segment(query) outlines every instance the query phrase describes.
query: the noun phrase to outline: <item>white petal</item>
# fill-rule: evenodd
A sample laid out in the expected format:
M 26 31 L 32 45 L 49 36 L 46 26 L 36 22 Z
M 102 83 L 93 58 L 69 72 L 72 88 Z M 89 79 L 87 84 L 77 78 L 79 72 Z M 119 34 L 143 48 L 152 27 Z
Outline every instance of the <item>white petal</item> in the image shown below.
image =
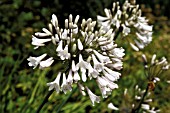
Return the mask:
M 58 94 L 60 90 L 60 84 L 59 83 L 61 75 L 61 72 L 59 72 L 56 78 L 53 82 L 47 83 L 47 86 L 49 86 L 49 91 L 53 89 L 54 87 L 56 91 Z
M 75 72 L 78 70 L 75 64 L 75 62 L 76 61 L 72 60 L 72 71 Z
M 83 50 L 83 46 L 81 41 L 79 40 L 81 39 L 76 40 L 78 41 L 78 48 L 79 50 Z
M 104 16 L 97 15 L 97 20 L 100 21 L 105 21 L 109 19 L 106 17 L 102 17 Z
M 47 34 L 52 35 L 50 31 L 45 28 L 41 29 Z
M 74 73 L 74 77 L 73 78 L 75 81 L 76 82 L 80 80 L 80 77 L 77 71 L 75 72 Z
M 75 19 L 74 24 L 78 24 L 77 23 L 80 17 L 78 14 Z
M 42 59 L 46 57 L 47 54 L 44 54 L 38 57 L 31 57 L 31 56 L 28 58 L 26 59 L 29 61 L 28 65 L 31 66 L 35 67 L 32 69 L 35 69 Z
M 52 20 L 51 21 L 54 27 L 57 28 L 58 26 L 58 20 L 55 14 L 52 15 Z
M 95 94 L 92 93 L 90 89 L 86 86 L 86 89 L 91 101 L 93 106 L 94 106 L 94 102 L 95 102 L 99 103 L 100 101 L 100 97 L 95 95 Z
M 61 40 L 58 45 L 57 50 L 56 48 L 57 53 L 58 51 L 62 51 L 63 50 L 63 46 L 62 48 L 63 44 L 62 40 Z
M 40 62 L 40 69 L 44 69 L 43 68 L 51 66 L 51 65 L 54 61 L 52 57 L 48 59 Z
M 132 48 L 133 49 L 136 51 L 139 51 L 139 48 L 133 44 L 131 42 L 130 45 Z
M 34 36 L 40 37 L 44 37 L 52 35 L 50 34 L 38 32 L 34 34 L 36 35 Z
M 72 89 L 71 84 L 69 84 L 67 83 L 65 73 L 63 73 L 63 82 L 61 86 L 63 92 L 66 94 L 68 90 L 71 91 Z
M 46 44 L 43 44 L 52 40 L 50 39 L 42 39 L 36 38 L 36 37 L 32 35 L 32 45 L 39 46 L 44 46 Z
M 70 70 L 67 78 L 67 82 L 71 84 L 73 83 L 73 81 L 72 70 Z
M 87 79 L 86 74 L 86 70 L 82 68 L 81 69 L 82 81 L 85 82 L 86 82 Z
M 94 68 L 97 72 L 101 72 L 103 69 L 103 65 L 105 64 L 98 62 L 98 61 L 94 55 L 92 53 L 92 58 L 94 66 Z
M 142 104 L 141 108 L 147 110 L 151 109 L 149 108 L 151 107 L 147 104 Z
M 139 47 L 137 48 L 143 49 L 145 46 L 145 44 L 140 41 L 140 42 L 136 40 L 134 40 L 136 45 Z
M 112 104 L 114 103 L 109 103 L 108 106 L 109 109 L 115 110 L 119 110 L 120 109 L 116 107 Z
M 152 57 L 151 62 L 152 65 L 155 63 L 156 55 L 155 53 Z
M 110 61 L 109 57 L 104 56 L 95 50 L 93 50 L 94 53 L 100 61 L 100 62 L 105 63 L 109 62 Z

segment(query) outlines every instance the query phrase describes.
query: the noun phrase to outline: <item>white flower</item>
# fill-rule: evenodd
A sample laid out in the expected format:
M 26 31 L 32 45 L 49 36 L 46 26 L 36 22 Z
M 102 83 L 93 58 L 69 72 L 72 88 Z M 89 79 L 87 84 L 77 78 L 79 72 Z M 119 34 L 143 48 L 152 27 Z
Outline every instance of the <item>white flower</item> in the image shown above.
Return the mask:
M 41 69 L 51 66 L 51 65 L 54 61 L 52 57 L 48 59 L 40 62 L 40 69 Z
M 109 109 L 115 110 L 119 110 L 120 109 L 116 107 L 112 104 L 114 103 L 109 103 L 108 106 Z
M 75 64 L 75 62 L 76 61 L 72 60 L 72 71 L 75 72 L 79 69 L 78 68 Z
M 72 89 L 71 85 L 67 83 L 65 73 L 63 73 L 63 82 L 61 86 L 62 91 L 66 94 L 68 90 L 71 91 Z
M 112 90 L 119 87 L 118 86 L 116 83 L 115 83 L 111 81 L 107 78 L 104 76 L 101 77 L 106 81 L 107 85 L 107 87 L 108 87 Z
M 83 46 L 81 41 L 79 40 L 81 39 L 76 40 L 78 41 L 78 45 L 77 43 L 78 47 L 78 49 L 81 50 L 83 50 Z
M 52 15 L 52 20 L 51 21 L 54 27 L 57 28 L 58 26 L 58 20 L 55 14 Z
M 33 69 L 35 69 L 39 63 L 40 63 L 42 59 L 46 57 L 47 54 L 44 54 L 38 57 L 32 57 L 30 56 L 27 60 L 29 61 L 28 65 L 31 66 L 33 66 Z
M 161 78 L 156 77 L 155 76 L 153 82 L 155 83 L 161 80 L 159 79 Z
M 97 72 L 101 72 L 103 70 L 104 64 L 99 62 L 94 55 L 95 54 L 92 54 L 93 64 L 94 64 L 94 68 Z
M 68 53 L 68 45 L 65 46 L 64 51 L 61 47 L 61 51 L 60 49 L 60 44 L 57 49 L 58 53 L 58 56 L 60 56 L 61 60 L 69 59 L 70 57 L 70 53 Z
M 151 61 L 151 65 L 154 65 L 155 63 L 156 55 L 155 53 L 152 57 Z
M 40 37 L 44 37 L 52 35 L 51 34 L 38 32 L 34 34 L 36 35 L 34 36 Z
M 33 45 L 37 46 L 33 49 L 36 49 L 40 46 L 45 46 L 45 44 L 43 43 L 51 41 L 51 39 L 39 39 L 32 35 L 32 45 Z
M 151 109 L 150 108 L 150 105 L 146 104 L 142 104 L 141 108 L 147 110 Z
M 121 58 L 125 55 L 124 51 L 126 51 L 122 48 L 113 48 L 115 49 L 111 50 L 111 54 L 115 56 L 116 57 Z
M 86 74 L 86 69 L 88 69 L 89 64 L 83 60 L 82 56 L 83 55 L 79 54 L 79 62 L 76 66 L 79 70 L 80 68 L 80 70 L 82 77 L 82 81 L 86 82 L 87 79 Z
M 137 21 L 139 22 L 133 26 L 140 28 L 138 29 L 142 29 L 146 31 L 152 31 L 153 26 L 150 26 L 146 23 L 141 22 Z
M 124 25 L 126 24 L 122 24 L 123 29 L 123 33 L 125 36 L 129 34 L 130 32 L 130 28 L 126 26 Z
M 131 46 L 133 50 L 138 51 L 139 51 L 139 48 L 134 45 L 135 44 L 130 43 L 130 47 Z
M 148 20 L 141 16 L 141 10 L 138 5 L 129 3 L 127 0 L 126 0 L 122 7 L 119 3 L 120 2 L 113 3 L 113 7 L 112 10 L 107 9 L 105 8 L 104 10 L 106 17 L 100 16 L 98 14 L 97 19 L 97 21 L 100 27 L 102 32 L 104 31 L 106 32 L 113 28 L 114 30 L 115 28 L 115 34 L 117 34 L 122 33 L 124 38 L 130 33 L 132 34 L 135 33 L 130 31 L 135 31 L 137 36 L 137 41 L 135 38 L 135 45 L 130 42 L 132 41 L 129 41 L 131 46 L 134 50 L 139 51 L 139 49 L 142 49 L 149 44 L 152 40 L 152 30 L 153 26 L 148 25 Z M 121 7 L 123 8 L 120 8 Z M 131 30 L 132 29 L 134 30 Z
M 76 83 L 80 80 L 80 77 L 77 71 L 75 72 L 74 73 L 73 79 L 74 79 Z
M 56 78 L 53 82 L 47 83 L 47 86 L 49 86 L 49 91 L 55 88 L 55 89 L 58 94 L 60 90 L 60 86 L 59 81 L 60 83 L 61 72 L 59 72 Z
M 145 46 L 145 44 L 141 41 L 135 40 L 134 39 L 135 43 L 139 49 L 143 49 Z
M 111 94 L 112 88 L 110 87 L 111 85 L 111 83 L 108 83 L 111 81 L 108 81 L 104 78 L 102 77 L 104 76 L 100 77 L 98 76 L 96 80 L 100 89 L 101 93 L 102 93 L 102 97 L 105 98 L 109 97 L 107 96 Z M 114 89 L 114 88 L 113 87 L 113 89 Z
M 112 81 L 118 80 L 121 74 L 119 72 L 114 71 L 106 67 L 104 67 L 103 73 L 105 71 L 105 74 L 104 74 L 106 77 L 109 77 L 109 78 Z M 106 75 L 105 74 L 106 74 Z
M 120 70 L 123 66 L 122 59 L 124 55 L 124 49 L 116 46 L 118 45 L 114 43 L 114 39 L 116 31 L 117 31 L 121 24 L 119 20 L 118 20 L 121 16 L 121 12 L 118 7 L 119 11 L 112 17 L 110 10 L 105 9 L 105 11 L 107 18 L 105 23 L 104 18 L 100 17 L 102 25 L 98 32 L 93 30 L 96 28 L 96 21 L 92 21 L 91 17 L 87 20 L 83 19 L 81 24 L 78 25 L 79 15 L 76 16 L 75 21 L 70 13 L 68 20 L 66 18 L 64 24 L 65 28 L 60 28 L 58 22 L 56 15 L 52 15 L 51 23 L 49 25 L 49 29 L 44 28 L 42 29 L 44 33 L 39 32 L 34 35 L 32 40 L 37 49 L 40 46 L 45 46 L 45 42 L 51 42 L 52 45 L 49 44 L 49 46 L 45 48 L 51 57 L 46 60 L 43 60 L 46 55 L 46 53 L 40 57 L 32 57 L 28 58 L 29 66 L 34 66 L 35 69 L 39 64 L 41 68 L 50 67 L 55 60 L 57 68 L 60 71 L 57 77 L 53 82 L 47 83 L 51 91 L 54 87 L 58 93 L 61 89 L 61 91 L 65 93 L 72 90 L 72 85 L 77 84 L 82 95 L 86 95 L 85 91 L 87 92 L 93 104 L 100 101 L 100 97 L 92 93 L 88 86 L 89 84 L 86 82 L 94 80 L 96 85 L 98 85 L 101 92 L 103 98 L 108 97 L 111 93 L 113 89 L 118 88 L 118 85 L 114 81 L 118 80 L 120 76 L 120 73 L 114 70 Z M 117 28 L 111 29 L 108 27 L 112 22 Z M 55 52 L 51 51 L 56 48 Z M 61 80 L 59 79 L 62 74 Z M 44 39 L 38 39 L 42 37 Z
M 91 101 L 93 106 L 94 106 L 94 102 L 95 102 L 99 103 L 100 101 L 100 97 L 95 95 L 95 94 L 92 93 L 90 89 L 86 86 L 86 89 Z
M 57 49 L 55 50 L 58 52 L 63 51 L 63 41 L 61 40 L 58 45 Z
M 70 70 L 67 78 L 67 83 L 72 84 L 73 83 L 73 79 L 72 70 Z
M 121 70 L 123 67 L 123 62 L 119 61 L 117 62 L 113 63 L 115 64 L 112 63 L 108 63 L 106 66 L 106 67 L 111 68 L 118 69 L 116 70 Z
M 45 28 L 42 29 L 46 34 L 51 35 L 53 34 L 48 30 Z
M 110 61 L 109 57 L 105 56 L 104 56 L 95 50 L 93 50 L 93 51 L 96 56 L 100 61 L 102 63 L 108 63 Z

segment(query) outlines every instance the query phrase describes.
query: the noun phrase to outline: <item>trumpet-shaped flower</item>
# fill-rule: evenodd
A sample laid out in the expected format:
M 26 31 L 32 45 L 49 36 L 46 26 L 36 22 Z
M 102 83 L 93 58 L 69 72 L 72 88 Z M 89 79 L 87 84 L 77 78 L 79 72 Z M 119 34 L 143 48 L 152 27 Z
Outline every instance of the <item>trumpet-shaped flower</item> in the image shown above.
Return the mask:
M 40 62 L 40 69 L 44 69 L 43 68 L 51 66 L 51 65 L 54 61 L 52 57 L 48 59 Z
M 47 83 L 47 86 L 49 86 L 49 91 L 53 89 L 55 89 L 58 94 L 60 90 L 60 85 L 59 81 L 60 83 L 61 72 L 59 72 L 56 78 L 53 82 Z
M 40 63 L 42 59 L 46 57 L 47 54 L 44 54 L 38 57 L 32 57 L 30 56 L 27 60 L 29 61 L 28 65 L 31 66 L 35 67 L 33 68 L 35 69 L 39 63 Z
M 95 102 L 99 103 L 100 101 L 100 97 L 95 95 L 96 94 L 92 93 L 92 92 L 87 86 L 86 89 L 89 96 L 93 106 L 94 106 L 94 102 Z

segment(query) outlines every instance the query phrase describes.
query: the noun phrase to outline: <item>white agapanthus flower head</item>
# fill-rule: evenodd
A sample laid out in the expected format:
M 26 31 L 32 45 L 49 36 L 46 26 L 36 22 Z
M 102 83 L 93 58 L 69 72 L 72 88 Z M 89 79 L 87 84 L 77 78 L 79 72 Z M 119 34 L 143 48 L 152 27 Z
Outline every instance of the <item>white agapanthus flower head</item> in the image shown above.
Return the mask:
M 148 20 L 144 17 L 141 16 L 141 10 L 138 5 L 135 4 L 135 0 L 134 1 L 134 3 L 131 3 L 127 0 L 126 0 L 124 4 L 121 7 L 119 3 L 120 2 L 113 3 L 113 5 L 112 10 L 108 9 L 104 9 L 105 15 L 106 15 L 105 17 L 98 15 L 97 17 L 97 21 L 100 27 L 106 32 L 110 30 L 111 28 L 114 29 L 116 34 L 122 34 L 122 35 L 125 39 L 130 34 L 136 36 L 130 36 L 132 37 L 136 37 L 134 40 L 128 39 L 129 42 L 131 47 L 136 51 L 138 51 L 148 45 L 152 40 L 152 26 L 148 25 Z
M 155 83 L 159 81 L 160 81 L 159 76 L 162 72 L 168 70 L 170 67 L 170 65 L 165 57 L 163 57 L 160 59 L 156 59 L 156 54 L 153 55 L 150 62 L 149 63 L 145 55 L 143 54 L 142 56 L 144 64 L 144 66 L 147 71 L 146 76 L 149 78 L 147 78 L 148 80 L 153 82 Z
M 48 52 L 38 57 L 30 57 L 27 59 L 29 62 L 29 66 L 33 66 L 35 69 L 39 64 L 39 68 L 44 69 L 42 68 L 49 67 L 53 64 L 61 64 L 63 67 L 58 73 L 55 80 L 51 82 L 47 83 L 49 90 L 55 89 L 58 94 L 61 91 L 65 93 L 72 90 L 73 84 L 77 84 L 81 93 L 84 95 L 88 94 L 91 100 L 92 104 L 100 102 L 100 97 L 90 90 L 90 87 L 83 84 L 92 80 L 96 81 L 96 87 L 99 87 L 103 98 L 107 98 L 111 93 L 113 89 L 118 88 L 118 86 L 115 82 L 120 78 L 121 74 L 116 71 L 122 69 L 122 64 L 123 66 L 122 59 L 125 54 L 123 48 L 119 48 L 114 42 L 114 33 L 113 28 L 105 32 L 101 29 L 99 31 L 95 31 L 96 22 L 91 19 L 92 18 L 86 19 L 88 20 L 83 19 L 81 24 L 78 24 L 79 18 L 78 14 L 74 20 L 72 14 L 70 14 L 68 19 L 65 20 L 65 28 L 60 28 L 57 17 L 53 13 L 51 22 L 48 29 L 43 27 L 42 32 L 35 33 L 32 37 L 32 45 L 34 45 L 36 49 L 40 48 L 44 48 L 48 45 L 54 45 L 55 49 L 53 52 L 56 55 L 50 56 Z M 46 60 L 44 60 L 47 56 L 51 57 Z

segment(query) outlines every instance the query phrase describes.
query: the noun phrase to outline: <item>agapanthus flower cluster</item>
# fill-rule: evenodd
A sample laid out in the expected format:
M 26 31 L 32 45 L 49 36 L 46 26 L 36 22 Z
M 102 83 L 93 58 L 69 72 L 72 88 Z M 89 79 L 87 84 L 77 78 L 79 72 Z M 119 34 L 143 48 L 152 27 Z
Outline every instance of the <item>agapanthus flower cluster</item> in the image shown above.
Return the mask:
M 153 55 L 151 60 L 152 61 L 148 62 L 146 57 L 143 53 L 142 57 L 144 62 L 145 74 L 148 80 L 153 82 L 156 83 L 158 81 L 160 81 L 159 76 L 162 72 L 169 69 L 170 67 L 170 65 L 165 57 L 162 57 L 160 60 L 156 59 L 156 54 Z
M 142 49 L 152 41 L 152 26 L 148 25 L 148 20 L 144 17 L 143 17 L 141 13 L 141 8 L 140 10 L 139 5 L 136 5 L 134 0 L 134 3 L 129 3 L 128 0 L 126 0 L 124 4 L 121 7 L 119 3 L 120 2 L 113 3 L 113 5 L 112 10 L 104 8 L 106 9 L 104 9 L 106 16 L 107 17 L 99 16 L 98 14 L 97 19 L 99 26 L 101 26 L 103 30 L 107 31 L 111 28 L 115 29 L 115 30 L 119 35 L 119 33 L 123 34 L 124 39 L 128 34 L 135 34 L 137 38 L 134 39 L 134 41 L 133 43 L 130 39 L 129 41 L 131 46 L 134 50 L 139 51 L 139 49 Z M 132 36 L 131 37 L 132 39 Z
M 135 100 L 137 102 L 132 104 L 132 109 L 135 109 L 138 105 L 142 98 L 143 100 L 141 105 L 141 109 L 142 109 L 144 113 L 146 112 L 151 113 L 156 113 L 161 111 L 159 109 L 152 106 L 149 104 L 154 100 L 150 97 L 151 95 L 151 93 L 149 92 L 144 96 L 146 97 L 143 97 L 145 92 L 147 91 L 145 90 L 143 90 L 140 88 L 139 87 L 137 84 L 135 87 L 135 98 L 134 96 Z
M 54 45 L 55 49 L 56 50 L 52 52 L 56 54 L 51 57 L 49 53 L 45 53 L 38 57 L 30 57 L 27 59 L 29 62 L 29 66 L 33 66 L 33 68 L 39 67 L 41 69 L 60 63 L 62 67 L 62 70 L 59 70 L 55 80 L 51 82 L 47 83 L 49 90 L 55 89 L 57 93 L 62 92 L 66 93 L 72 90 L 73 84 L 77 84 L 81 93 L 84 95 L 88 94 L 93 104 L 100 101 L 100 97 L 96 95 L 91 91 L 89 86 L 85 85 L 84 83 L 94 80 L 101 92 L 103 98 L 107 98 L 107 96 L 111 93 L 113 89 L 118 88 L 118 85 L 114 82 L 118 80 L 121 75 L 117 70 L 122 69 L 122 59 L 124 55 L 124 49 L 120 47 L 120 49 L 114 42 L 114 31 L 111 27 L 107 32 L 100 28 L 98 31 L 93 30 L 96 26 L 96 21 L 94 21 L 90 18 L 86 20 L 82 19 L 81 25 L 79 22 L 79 14 L 73 20 L 73 16 L 70 14 L 68 19 L 65 20 L 65 28 L 60 28 L 57 17 L 53 13 L 51 22 L 48 29 L 43 27 L 42 32 L 38 32 L 32 35 L 32 45 L 34 45 L 36 49 L 44 47 L 44 48 L 48 45 Z M 50 56 L 49 58 L 45 59 L 46 56 Z

